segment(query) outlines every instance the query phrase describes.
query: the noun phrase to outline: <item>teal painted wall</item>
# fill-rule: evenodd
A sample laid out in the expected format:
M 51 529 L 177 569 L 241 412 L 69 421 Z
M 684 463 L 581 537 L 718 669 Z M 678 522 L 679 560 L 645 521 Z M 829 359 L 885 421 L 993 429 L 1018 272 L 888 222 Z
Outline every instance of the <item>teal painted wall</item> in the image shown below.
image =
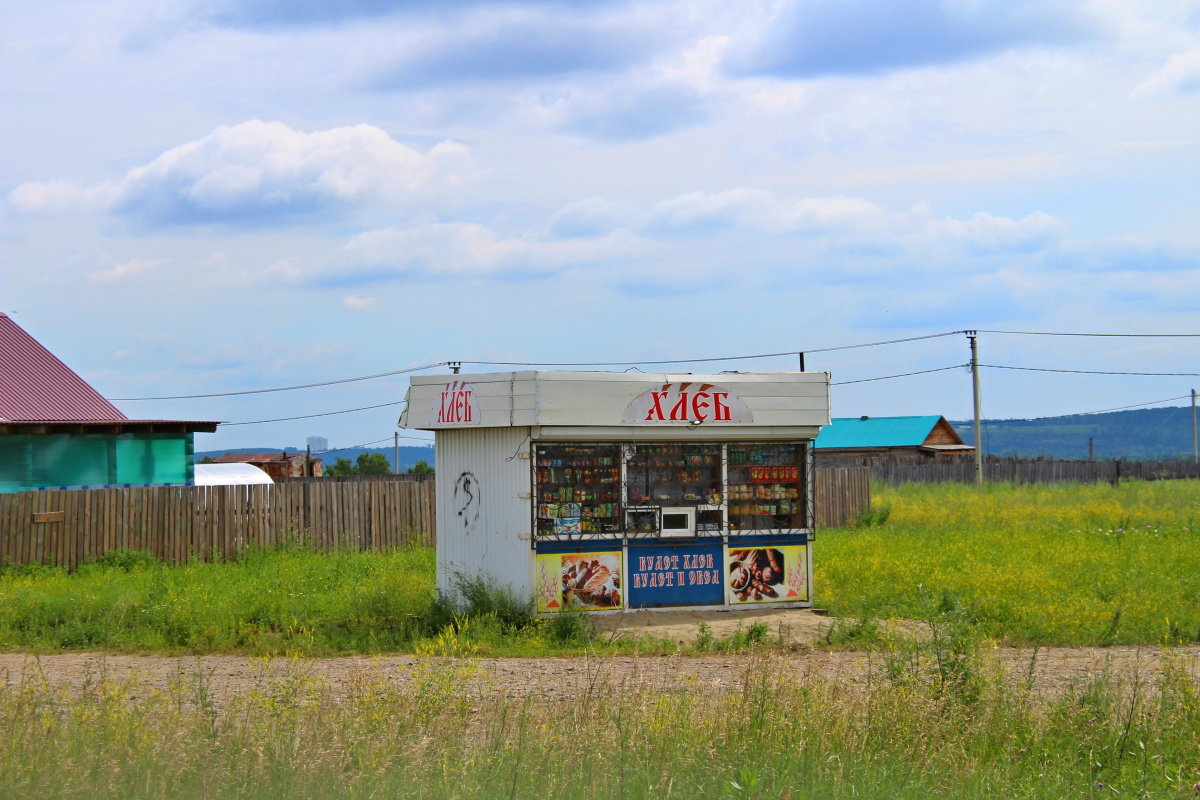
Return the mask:
M 0 436 L 0 493 L 44 488 L 87 487 L 157 484 L 185 484 L 194 481 L 194 438 L 192 433 L 126 433 L 122 434 L 20 434 Z

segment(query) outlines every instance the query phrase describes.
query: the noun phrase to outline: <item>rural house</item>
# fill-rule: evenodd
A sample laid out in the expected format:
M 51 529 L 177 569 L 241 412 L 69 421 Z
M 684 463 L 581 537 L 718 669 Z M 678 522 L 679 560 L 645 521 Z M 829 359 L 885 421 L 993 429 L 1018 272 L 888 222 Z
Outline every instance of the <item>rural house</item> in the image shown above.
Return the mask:
M 304 477 L 323 477 L 323 463 L 321 459 L 309 457 L 305 453 L 265 452 L 263 453 L 226 453 L 213 459 L 213 463 L 220 464 L 242 463 L 252 465 L 264 471 L 273 479 Z
M 217 421 L 130 420 L 84 380 L 7 316 L 0 312 L 0 492 L 46 489 L 115 487 L 192 483 L 194 479 L 194 432 L 215 432 Z
M 974 447 L 965 443 L 943 416 L 868 417 L 833 418 L 830 425 L 823 427 L 815 441 L 813 450 L 815 463 L 820 466 L 876 465 L 890 463 L 916 464 L 957 460 L 974 454 Z

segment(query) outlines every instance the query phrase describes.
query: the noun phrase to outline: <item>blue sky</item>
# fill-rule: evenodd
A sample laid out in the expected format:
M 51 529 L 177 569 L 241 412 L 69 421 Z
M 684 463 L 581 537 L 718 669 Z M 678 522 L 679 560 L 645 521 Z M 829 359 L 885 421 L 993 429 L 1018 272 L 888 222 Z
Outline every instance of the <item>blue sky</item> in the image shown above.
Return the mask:
M 277 0 L 50 2 L 6 7 L 0 54 L 0 307 L 112 399 L 222 393 L 334 380 L 445 361 L 624 362 L 812 350 L 965 329 L 1200 334 L 1200 2 L 1100 0 L 747 0 L 743 2 L 445 2 Z M 860 384 L 849 381 L 961 365 L 969 355 L 962 335 L 808 355 L 807 366 L 832 372 L 834 415 L 971 414 L 970 377 L 960 369 Z M 1181 398 L 1200 379 L 983 370 L 984 415 L 1033 418 Z M 1200 372 L 1200 339 L 1048 337 L 981 333 L 984 364 L 1120 372 Z M 251 422 L 399 402 L 407 380 L 393 377 L 297 391 L 182 400 L 115 400 L 128 415 Z M 312 433 L 341 446 L 391 439 L 398 405 L 304 420 L 233 426 L 199 437 L 200 448 L 300 445 Z M 679 367 L 694 371 L 795 369 L 795 356 Z

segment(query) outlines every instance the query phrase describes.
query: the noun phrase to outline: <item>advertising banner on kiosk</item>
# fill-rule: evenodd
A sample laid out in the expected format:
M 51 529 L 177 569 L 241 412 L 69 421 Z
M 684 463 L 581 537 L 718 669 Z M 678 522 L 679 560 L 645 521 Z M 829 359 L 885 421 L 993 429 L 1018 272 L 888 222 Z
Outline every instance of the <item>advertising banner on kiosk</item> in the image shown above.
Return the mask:
M 734 605 L 785 602 L 802 602 L 810 600 L 807 576 L 807 546 L 802 544 L 761 544 L 740 546 L 732 542 L 728 547 L 725 569 L 726 582 L 729 592 L 729 603 Z
M 725 601 L 725 589 L 722 581 L 723 545 L 717 544 L 704 544 L 640 546 L 628 548 L 628 604 L 630 608 L 642 608 L 722 605 Z
M 607 610 L 623 608 L 624 589 L 621 573 L 622 553 L 618 551 L 578 553 L 539 553 L 536 557 L 537 606 L 539 614 L 567 610 Z

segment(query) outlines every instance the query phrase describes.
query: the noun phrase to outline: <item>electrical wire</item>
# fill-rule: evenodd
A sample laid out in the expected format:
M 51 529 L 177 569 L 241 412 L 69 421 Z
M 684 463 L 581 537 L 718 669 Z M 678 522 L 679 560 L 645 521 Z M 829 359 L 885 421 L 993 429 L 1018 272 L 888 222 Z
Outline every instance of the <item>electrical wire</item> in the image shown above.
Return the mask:
M 109 398 L 115 401 L 160 400 L 181 399 L 193 399 L 234 396 L 296 390 L 361 381 L 415 372 L 446 365 L 450 362 L 439 362 L 433 364 L 390 371 L 370 375 L 290 386 L 228 392 L 178 396 L 168 396 L 129 398 Z
M 1018 331 L 987 329 L 964 329 L 917 336 L 848 345 L 736 356 L 644 361 L 577 362 L 479 361 L 442 361 L 421 366 L 388 371 L 362 376 L 281 387 L 189 395 L 118 398 L 109 398 L 114 401 L 135 401 L 214 398 L 298 390 L 376 379 L 457 364 L 468 364 L 488 366 L 625 366 L 629 367 L 758 359 L 837 351 L 919 341 L 962 334 L 983 333 L 1019 335 L 1102 337 L 1187 338 L 1200 338 L 1200 334 L 1148 334 Z M 1114 374 L 1143 374 L 1139 373 L 1109 373 Z
M 1161 428 L 1168 422 L 1175 417 L 1182 408 L 1176 407 L 1155 425 L 1139 434 L 1129 437 L 1136 441 L 1144 438 L 1155 431 Z
M 1136 408 L 1140 408 L 1181 399 L 1186 399 L 1190 398 L 1190 394 L 1160 400 L 1120 407 L 1086 412 L 1077 412 L 1079 416 L 1102 413 L 1106 413 Z
M 965 333 L 965 331 L 951 331 L 934 334 L 849 345 L 763 354 L 671 360 L 647 361 L 589 362 L 532 362 L 510 361 L 443 361 L 421 366 L 383 372 L 369 375 L 289 386 L 225 392 L 188 395 L 118 398 L 108 398 L 113 401 L 131 401 L 193 399 L 238 396 L 313 388 L 375 379 L 457 364 L 504 366 L 628 366 L 632 368 L 637 366 L 709 362 L 791 356 L 797 356 L 801 353 L 815 353 L 878 346 L 937 338 Z
M 654 365 L 696 363 L 769 358 L 850 349 L 878 346 L 936 338 L 960 334 L 966 331 L 952 331 L 935 334 L 842 346 L 724 357 L 715 357 L 643 361 L 573 362 L 482 361 L 466 360 L 456 363 L 491 366 L 576 366 L 583 367 L 606 366 L 649 366 Z
M 957 369 L 971 366 L 968 364 L 959 364 L 950 366 L 925 370 L 892 375 L 846 381 L 831 382 L 830 386 L 837 386 L 905 377 Z
M 999 369 L 1060 373 L 1108 375 L 1135 376 L 1160 376 L 1181 377 L 1200 376 L 1200 373 L 1190 372 L 1148 372 L 1114 371 L 1084 370 L 1052 368 L 1042 368 L 1011 366 L 1007 365 L 979 364 L 980 367 Z
M 390 436 L 386 438 L 340 448 L 333 448 L 311 452 L 311 455 L 316 456 L 356 449 L 392 440 Z
M 978 329 L 978 333 L 1006 334 L 1013 335 L 1058 336 L 1093 337 L 1116 337 L 1139 338 L 1200 338 L 1200 334 L 1189 333 L 1185 334 L 1149 334 L 1127 333 L 1104 333 L 1068 332 L 1019 331 Z
M 1067 417 L 1092 415 L 1146 407 L 1176 400 L 1189 399 L 1191 394 L 1142 403 L 1119 407 L 1081 412 L 1074 412 L 1040 417 L 984 420 L 984 427 L 1014 423 L 1032 423 L 1049 420 L 1055 420 Z M 958 420 L 959 423 L 966 420 Z
M 392 402 L 350 409 L 314 414 L 264 420 L 233 422 L 224 422 L 219 424 L 226 426 L 232 426 L 269 423 L 284 421 L 288 421 L 343 414 L 397 405 L 405 403 L 407 401 L 402 400 Z
M 386 442 L 393 441 L 393 437 L 389 437 L 365 443 L 339 448 L 334 448 L 313 452 L 312 455 L 327 455 L 327 454 L 368 447 L 375 444 Z M 432 440 L 420 437 L 404 436 L 400 436 L 399 438 L 424 442 L 428 444 L 433 444 Z
M 349 413 L 403 404 L 405 400 L 337 411 L 314 414 L 264 420 L 233 422 L 222 422 L 221 425 L 228 426 L 259 424 L 305 419 Z M 970 365 L 964 364 L 893 375 L 834 383 L 830 385 L 840 385 L 867 382 L 897 378 L 962 368 Z M 429 441 L 416 437 L 401 437 L 416 439 L 420 441 Z

